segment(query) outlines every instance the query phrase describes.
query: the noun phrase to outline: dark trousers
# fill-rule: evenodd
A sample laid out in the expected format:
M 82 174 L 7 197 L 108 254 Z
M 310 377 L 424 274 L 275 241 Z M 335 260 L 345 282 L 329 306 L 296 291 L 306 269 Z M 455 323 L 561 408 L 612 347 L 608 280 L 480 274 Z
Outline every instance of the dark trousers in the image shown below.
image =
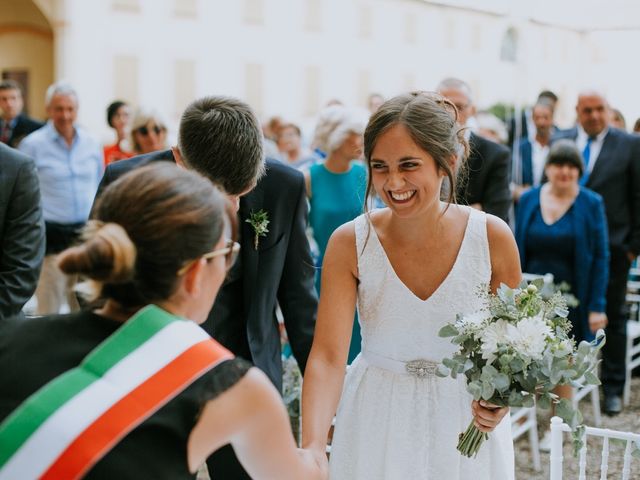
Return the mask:
M 601 378 L 605 395 L 622 395 L 625 381 L 625 364 L 627 335 L 626 330 L 627 314 L 625 301 L 630 264 L 625 248 L 611 246 L 609 281 L 607 292 L 607 305 L 606 312 L 608 319 L 608 325 L 606 329 L 606 342 L 602 352 L 603 357 Z
M 207 459 L 207 465 L 211 480 L 251 480 L 251 478 L 242 467 L 237 458 L 231 445 L 226 445 L 215 452 Z

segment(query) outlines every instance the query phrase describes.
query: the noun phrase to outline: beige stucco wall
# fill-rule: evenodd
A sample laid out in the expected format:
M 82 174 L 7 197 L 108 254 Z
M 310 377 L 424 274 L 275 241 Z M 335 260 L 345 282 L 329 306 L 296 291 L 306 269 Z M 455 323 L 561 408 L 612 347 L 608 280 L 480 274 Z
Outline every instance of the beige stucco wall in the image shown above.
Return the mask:
M 40 34 L 27 32 L 16 32 L 4 33 L 0 31 L 0 63 L 2 70 L 10 70 L 14 69 L 27 70 L 29 74 L 29 91 L 28 102 L 31 116 L 38 118 L 45 118 L 44 96 L 47 88 L 53 81 L 53 40 Z
M 29 74 L 29 83 L 28 102 L 31 115 L 37 118 L 45 118 L 44 97 L 46 89 L 53 80 L 53 35 L 49 22 L 35 3 L 29 0 L 0 0 L 0 55 L 0 70 L 26 70 Z

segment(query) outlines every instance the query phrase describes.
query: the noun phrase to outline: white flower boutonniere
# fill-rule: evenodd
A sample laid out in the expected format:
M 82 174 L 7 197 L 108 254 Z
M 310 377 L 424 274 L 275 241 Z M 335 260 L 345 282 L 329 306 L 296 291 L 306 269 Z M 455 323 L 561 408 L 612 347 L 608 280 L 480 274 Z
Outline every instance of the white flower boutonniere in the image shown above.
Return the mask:
M 251 225 L 254 231 L 254 249 L 257 250 L 259 243 L 259 237 L 265 237 L 269 231 L 267 227 L 269 223 L 268 213 L 262 209 L 257 212 L 251 212 L 250 218 L 244 220 Z

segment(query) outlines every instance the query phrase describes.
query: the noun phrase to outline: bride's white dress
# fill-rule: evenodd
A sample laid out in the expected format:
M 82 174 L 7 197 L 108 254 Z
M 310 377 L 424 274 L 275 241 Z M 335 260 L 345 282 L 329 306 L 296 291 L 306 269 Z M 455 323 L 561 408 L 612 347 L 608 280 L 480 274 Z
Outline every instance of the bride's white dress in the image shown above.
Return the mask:
M 419 479 L 442 480 L 470 479 L 475 480 L 501 480 L 514 478 L 514 458 L 509 415 L 505 417 L 485 442 L 476 458 L 464 458 L 457 450 L 458 435 L 466 429 L 471 419 L 471 397 L 466 390 L 464 377 L 455 379 L 435 377 L 432 367 L 455 350 L 449 339 L 439 337 L 438 332 L 444 324 L 454 321 L 456 313 L 476 312 L 482 305 L 476 294 L 477 286 L 490 282 L 491 272 L 485 213 L 470 209 L 469 219 L 457 259 L 445 280 L 429 298 L 423 301 L 412 293 L 399 279 L 389 261 L 373 227 L 369 227 L 365 215 L 355 219 L 359 279 L 358 294 L 358 307 L 362 333 L 362 352 L 348 369 L 338 410 L 330 460 L 330 479 L 335 480 L 408 480 Z M 406 373 L 406 363 L 421 359 L 429 361 L 422 365 L 413 362 L 414 371 L 422 368 L 423 377 Z

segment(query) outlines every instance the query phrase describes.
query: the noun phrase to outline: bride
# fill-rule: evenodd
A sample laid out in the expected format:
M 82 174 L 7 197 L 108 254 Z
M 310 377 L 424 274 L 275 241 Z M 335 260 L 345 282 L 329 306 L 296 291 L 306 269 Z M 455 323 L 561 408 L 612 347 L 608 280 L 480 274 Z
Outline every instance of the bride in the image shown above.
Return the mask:
M 483 306 L 475 291 L 488 284 L 494 292 L 502 282 L 515 288 L 521 277 L 517 248 L 509 227 L 499 219 L 468 207 L 454 205 L 456 163 L 464 161 L 468 148 L 463 132 L 456 124 L 456 109 L 448 100 L 432 94 L 414 93 L 391 98 L 371 118 L 364 135 L 365 155 L 368 166 L 368 197 L 375 191 L 388 207 L 370 212 L 339 228 L 329 242 L 323 267 L 321 296 L 315 336 L 305 375 L 303 395 L 303 447 L 311 449 L 318 459 L 324 459 L 327 435 L 334 413 L 337 417 L 330 461 L 331 480 L 420 479 L 514 479 L 513 449 L 508 410 L 473 400 L 466 390 L 466 380 L 435 377 L 435 366 L 456 347 L 437 335 L 442 325 L 454 321 L 456 313 L 472 313 Z M 480 431 L 492 432 L 475 459 L 467 459 L 456 450 L 459 433 L 465 430 L 472 417 Z M 344 375 L 355 305 L 359 310 L 362 333 L 362 352 Z M 448 201 L 440 201 L 445 179 L 448 187 Z

